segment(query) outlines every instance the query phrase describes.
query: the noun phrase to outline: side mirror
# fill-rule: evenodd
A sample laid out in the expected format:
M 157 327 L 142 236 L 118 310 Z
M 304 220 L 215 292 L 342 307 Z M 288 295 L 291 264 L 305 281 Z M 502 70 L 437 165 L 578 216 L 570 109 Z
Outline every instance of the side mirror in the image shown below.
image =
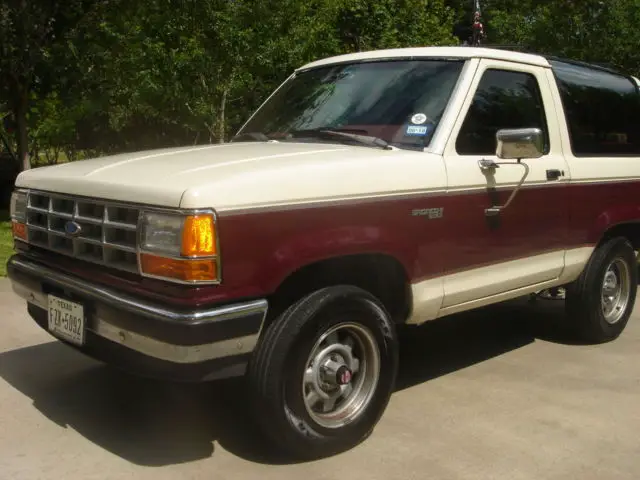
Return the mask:
M 543 155 L 544 149 L 544 136 L 542 130 L 538 128 L 524 128 L 522 129 L 506 129 L 500 130 L 496 133 L 497 145 L 496 154 L 498 158 L 505 159 L 510 159 L 539 158 Z

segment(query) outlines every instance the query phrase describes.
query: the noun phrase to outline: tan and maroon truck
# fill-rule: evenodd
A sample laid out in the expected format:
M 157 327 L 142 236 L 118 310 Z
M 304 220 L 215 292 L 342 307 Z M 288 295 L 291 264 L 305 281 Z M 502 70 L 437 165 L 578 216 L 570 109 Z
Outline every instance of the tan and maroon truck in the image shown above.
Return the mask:
M 138 374 L 179 381 L 203 381 L 245 375 L 256 419 L 276 445 L 299 456 L 325 456 L 354 446 L 371 433 L 389 403 L 398 369 L 398 328 L 561 286 L 566 293 L 566 324 L 577 337 L 592 342 L 612 341 L 623 332 L 634 306 L 638 274 L 635 253 L 640 247 L 640 95 L 635 77 L 574 61 L 496 49 L 453 47 L 432 47 L 364 52 L 320 60 L 297 69 L 248 120 L 230 143 L 130 153 L 35 169 L 18 176 L 11 207 L 16 253 L 7 264 L 14 290 L 26 300 L 31 318 L 58 339 L 96 359 Z

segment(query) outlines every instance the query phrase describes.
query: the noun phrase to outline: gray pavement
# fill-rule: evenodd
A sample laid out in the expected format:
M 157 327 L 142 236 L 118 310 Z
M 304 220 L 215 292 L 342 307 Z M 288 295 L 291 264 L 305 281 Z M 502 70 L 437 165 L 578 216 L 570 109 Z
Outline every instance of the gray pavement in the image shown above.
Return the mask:
M 386 413 L 373 435 L 361 446 L 337 457 L 304 464 L 289 464 L 271 455 L 244 414 L 240 382 L 227 381 L 206 385 L 180 385 L 137 379 L 99 364 L 53 340 L 27 317 L 23 303 L 10 292 L 6 279 L 0 281 L 0 479 L 262 479 L 348 480 L 403 479 L 546 479 L 640 479 L 640 310 L 636 311 L 625 333 L 615 342 L 597 346 L 571 345 L 556 334 L 555 323 L 561 321 L 561 305 L 546 300 L 533 307 L 519 301 L 429 323 L 404 340 L 399 384 Z

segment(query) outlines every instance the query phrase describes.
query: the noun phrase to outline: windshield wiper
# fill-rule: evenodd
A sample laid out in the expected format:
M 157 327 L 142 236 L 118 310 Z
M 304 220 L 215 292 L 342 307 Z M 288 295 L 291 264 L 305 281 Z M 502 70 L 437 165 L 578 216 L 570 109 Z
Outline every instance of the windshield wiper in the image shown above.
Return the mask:
M 289 133 L 294 136 L 305 136 L 330 137 L 330 138 L 341 137 L 350 140 L 352 140 L 364 145 L 390 150 L 394 148 L 389 143 L 382 139 L 371 135 L 367 135 L 365 130 L 343 128 L 339 129 L 327 128 L 316 128 L 318 129 L 294 130 L 290 131 Z M 365 134 L 357 134 L 351 132 L 365 132 Z

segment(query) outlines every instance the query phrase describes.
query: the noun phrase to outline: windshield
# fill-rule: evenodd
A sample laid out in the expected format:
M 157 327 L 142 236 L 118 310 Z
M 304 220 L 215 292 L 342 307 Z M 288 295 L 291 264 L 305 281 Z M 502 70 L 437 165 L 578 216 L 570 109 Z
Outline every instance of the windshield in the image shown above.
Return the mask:
M 402 148 L 423 148 L 429 145 L 463 66 L 463 60 L 411 60 L 381 61 L 333 65 L 297 73 L 284 84 L 255 114 L 236 136 L 236 140 L 288 140 L 303 141 L 307 139 L 334 142 L 344 142 L 353 137 L 363 138 L 368 137 Z M 318 135 L 328 130 L 345 132 L 345 135 Z

